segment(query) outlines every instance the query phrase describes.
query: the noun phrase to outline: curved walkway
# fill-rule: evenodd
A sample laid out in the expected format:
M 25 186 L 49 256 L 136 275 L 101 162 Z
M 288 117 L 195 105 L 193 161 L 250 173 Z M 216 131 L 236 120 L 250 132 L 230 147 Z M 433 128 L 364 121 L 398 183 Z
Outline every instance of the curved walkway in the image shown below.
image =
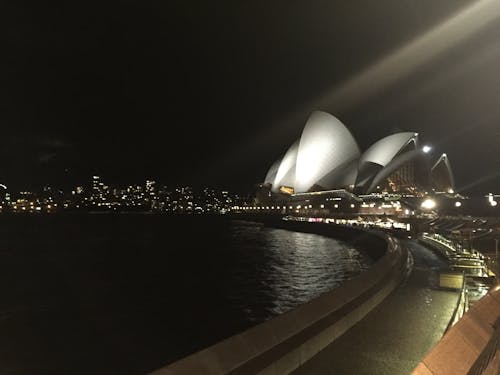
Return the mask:
M 439 271 L 448 269 L 448 264 L 430 250 L 414 241 L 405 241 L 404 245 L 409 249 L 414 259 L 413 271 L 406 282 L 355 326 L 295 371 L 292 373 L 297 375 L 326 374 L 342 374 L 393 375 L 410 374 L 425 355 L 441 338 L 452 315 L 458 298 L 458 292 L 438 290 Z

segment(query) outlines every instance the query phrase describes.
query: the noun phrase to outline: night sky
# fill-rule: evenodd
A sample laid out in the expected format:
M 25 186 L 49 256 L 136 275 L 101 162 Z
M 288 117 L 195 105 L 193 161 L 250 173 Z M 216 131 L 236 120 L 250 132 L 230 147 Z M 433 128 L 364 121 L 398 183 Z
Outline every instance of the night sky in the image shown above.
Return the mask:
M 420 48 L 394 62 L 389 59 L 422 35 L 453 17 L 459 9 L 478 2 L 466 0 L 288 1 L 123 1 L 73 2 L 13 1 L 0 4 L 0 32 L 2 56 L 0 63 L 0 181 L 13 188 L 34 188 L 44 184 L 71 185 L 86 183 L 91 173 L 99 173 L 110 183 L 140 182 L 151 176 L 168 185 L 191 184 L 246 189 L 263 180 L 268 167 L 299 135 L 311 110 L 323 109 L 337 116 L 348 127 L 364 150 L 378 138 L 398 130 L 419 131 L 422 141 L 433 146 L 437 156 L 446 151 L 453 166 L 458 190 L 474 193 L 500 192 L 500 18 L 476 17 L 476 28 L 451 42 L 444 32 L 428 38 Z M 481 0 L 492 17 L 491 0 Z M 468 28 L 457 24 L 454 31 Z

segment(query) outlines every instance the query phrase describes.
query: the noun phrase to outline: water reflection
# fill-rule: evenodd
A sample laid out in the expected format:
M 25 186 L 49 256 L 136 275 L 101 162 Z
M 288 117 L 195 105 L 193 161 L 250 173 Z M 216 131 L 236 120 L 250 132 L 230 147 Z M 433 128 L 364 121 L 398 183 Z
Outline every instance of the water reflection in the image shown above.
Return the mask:
M 280 229 L 275 229 L 241 223 L 236 223 L 232 229 L 232 249 L 240 249 L 242 257 L 240 266 L 245 268 L 253 264 L 258 267 L 252 277 L 246 274 L 245 287 L 239 288 L 238 292 L 231 296 L 233 303 L 238 304 L 249 320 L 254 322 L 265 320 L 285 312 L 320 295 L 334 288 L 344 281 L 357 275 L 372 263 L 367 256 L 345 243 L 335 239 L 307 233 L 292 232 Z M 233 274 L 234 279 L 243 282 L 238 276 Z M 254 256 L 260 257 L 260 261 L 255 262 Z
M 344 243 L 319 236 L 266 228 L 260 225 L 232 221 L 222 217 L 139 215 L 94 215 L 4 216 L 0 217 L 0 305 L 0 373 L 27 374 L 143 374 L 215 343 L 296 306 L 332 288 L 367 267 L 369 260 Z

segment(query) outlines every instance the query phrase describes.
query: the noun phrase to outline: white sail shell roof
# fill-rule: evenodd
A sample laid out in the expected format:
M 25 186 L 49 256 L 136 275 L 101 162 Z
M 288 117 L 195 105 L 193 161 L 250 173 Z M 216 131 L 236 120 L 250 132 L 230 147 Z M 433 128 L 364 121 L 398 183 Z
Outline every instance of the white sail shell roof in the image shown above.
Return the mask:
M 337 118 L 327 113 L 319 111 L 315 111 L 311 115 L 308 120 L 301 136 L 297 155 L 294 186 L 295 192 L 306 192 L 320 180 L 330 172 L 336 168 L 351 160 L 359 157 L 360 153 L 358 145 L 349 131 Z
M 369 162 L 377 164 L 384 167 L 407 145 L 413 141 L 416 145 L 418 134 L 413 132 L 401 132 L 399 133 L 393 134 L 383 138 L 376 142 L 366 150 L 360 158 L 359 166 L 361 170 L 364 163 Z
M 327 190 L 330 190 L 342 188 L 348 188 L 354 185 L 356 180 L 358 169 L 357 171 L 358 159 L 352 159 L 351 161 L 347 162 L 340 166 L 334 169 L 330 172 L 324 177 L 316 183 L 318 186 Z
M 273 184 L 276 177 L 276 175 L 282 159 L 279 159 L 273 163 L 269 169 L 264 180 L 264 184 L 265 183 Z
M 295 171 L 297 156 L 299 145 L 299 141 L 296 141 L 287 151 L 281 160 L 280 164 L 277 171 L 274 181 L 272 185 L 272 191 L 277 192 L 281 186 L 293 187 L 295 182 Z

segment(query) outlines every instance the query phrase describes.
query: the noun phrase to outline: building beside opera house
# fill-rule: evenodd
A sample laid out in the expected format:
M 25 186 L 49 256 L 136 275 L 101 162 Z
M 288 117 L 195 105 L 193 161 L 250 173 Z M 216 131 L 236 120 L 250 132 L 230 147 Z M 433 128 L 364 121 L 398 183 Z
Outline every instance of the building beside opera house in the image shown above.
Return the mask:
M 360 149 L 355 139 L 345 125 L 335 117 L 328 113 L 316 110 L 310 116 L 299 139 L 292 144 L 282 157 L 272 163 L 263 182 L 259 185 L 256 195 L 257 205 L 271 205 L 288 209 L 304 208 L 315 205 L 322 208 L 328 205 L 330 209 L 342 204 L 360 211 L 361 204 L 370 207 L 370 199 L 391 196 L 407 202 L 417 199 L 420 203 L 426 196 L 454 195 L 454 180 L 449 161 L 445 153 L 435 159 L 427 146 L 420 146 L 417 132 L 401 132 L 389 135 L 377 141 L 364 151 Z

